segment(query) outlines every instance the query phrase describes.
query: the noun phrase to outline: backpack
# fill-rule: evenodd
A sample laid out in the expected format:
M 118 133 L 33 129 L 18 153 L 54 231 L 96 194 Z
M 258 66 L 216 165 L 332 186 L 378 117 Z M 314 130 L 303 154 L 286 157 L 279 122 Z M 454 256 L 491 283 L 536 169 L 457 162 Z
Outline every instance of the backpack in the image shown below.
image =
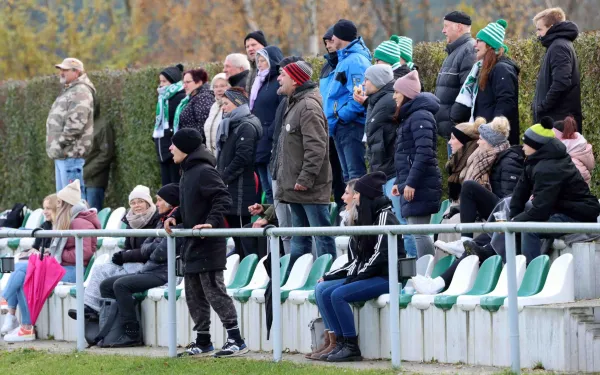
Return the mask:
M 100 312 L 98 321 L 86 320 L 85 325 L 85 338 L 88 343 L 89 347 L 96 345 L 102 348 L 110 348 L 125 332 L 124 328 L 119 318 L 119 311 L 116 299 L 100 298 Z M 135 303 L 136 314 L 138 322 L 140 322 L 141 310 L 141 304 L 136 298 Z M 140 332 L 143 338 L 142 326 L 140 323 Z
M 0 222 L 0 226 L 10 228 L 20 228 L 25 223 L 23 223 L 25 216 L 26 208 L 25 204 L 17 203 L 13 207 L 7 215 L 6 219 L 4 219 L 4 223 Z

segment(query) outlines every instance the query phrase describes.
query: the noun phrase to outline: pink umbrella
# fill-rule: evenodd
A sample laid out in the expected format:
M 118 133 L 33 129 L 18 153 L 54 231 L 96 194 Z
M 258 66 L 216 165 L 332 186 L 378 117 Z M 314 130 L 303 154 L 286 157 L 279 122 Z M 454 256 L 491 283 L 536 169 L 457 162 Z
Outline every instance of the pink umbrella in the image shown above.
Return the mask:
M 43 248 L 41 256 L 34 254 L 29 257 L 27 271 L 23 289 L 30 312 L 31 324 L 35 324 L 41 310 L 46 300 L 50 295 L 55 287 L 65 274 L 66 270 L 58 263 L 54 257 L 50 256 L 43 257 Z

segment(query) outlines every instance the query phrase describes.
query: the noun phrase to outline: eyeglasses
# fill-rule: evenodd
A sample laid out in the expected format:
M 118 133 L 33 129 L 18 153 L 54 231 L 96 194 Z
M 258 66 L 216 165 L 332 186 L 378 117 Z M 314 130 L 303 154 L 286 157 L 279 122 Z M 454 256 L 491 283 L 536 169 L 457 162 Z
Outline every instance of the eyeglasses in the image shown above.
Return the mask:
M 191 84 L 195 81 L 185 81 L 184 79 L 183 84 L 187 84 L 185 85 L 190 84 Z

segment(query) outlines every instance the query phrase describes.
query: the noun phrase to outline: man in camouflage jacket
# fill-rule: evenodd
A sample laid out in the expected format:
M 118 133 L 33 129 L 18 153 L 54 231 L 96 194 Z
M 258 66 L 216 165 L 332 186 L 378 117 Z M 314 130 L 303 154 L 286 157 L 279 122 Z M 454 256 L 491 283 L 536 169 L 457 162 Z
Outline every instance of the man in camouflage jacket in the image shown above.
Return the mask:
M 49 157 L 55 161 L 56 188 L 58 192 L 75 179 L 79 179 L 82 185 L 82 192 L 84 187 L 83 173 L 84 159 L 91 149 L 93 138 L 93 115 L 95 88 L 85 73 L 82 62 L 74 58 L 67 58 L 55 67 L 60 70 L 60 80 L 64 87 L 62 92 L 55 101 L 50 110 L 46 125 L 47 132 L 46 143 L 46 150 Z

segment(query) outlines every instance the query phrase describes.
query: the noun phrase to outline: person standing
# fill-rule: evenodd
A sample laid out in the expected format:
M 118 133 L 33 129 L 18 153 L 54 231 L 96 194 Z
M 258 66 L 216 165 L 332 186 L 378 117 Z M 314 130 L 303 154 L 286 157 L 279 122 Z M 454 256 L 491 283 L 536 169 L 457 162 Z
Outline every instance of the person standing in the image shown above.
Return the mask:
M 244 45 L 250 66 L 247 80 L 246 84 L 243 88 L 249 93 L 250 92 L 258 73 L 256 61 L 257 52 L 264 48 L 268 46 L 266 38 L 262 30 L 257 30 L 247 34 L 244 40 Z
M 317 84 L 310 80 L 313 72 L 310 64 L 304 61 L 298 61 L 284 66 L 278 79 L 281 86 L 280 92 L 288 96 L 288 107 L 285 113 L 280 142 L 281 149 L 286 151 L 279 154 L 278 175 L 276 197 L 281 201 L 290 204 L 292 215 L 292 227 L 327 227 L 331 225 L 328 211 L 331 194 L 331 169 L 328 158 L 328 144 L 327 125 Z M 312 252 L 312 236 L 293 236 L 291 243 L 290 266 L 300 257 Z M 316 236 L 317 255 L 330 254 L 335 257 L 335 242 L 332 236 Z
M 564 11 L 560 8 L 549 8 L 537 14 L 533 20 L 536 27 L 536 34 L 540 42 L 546 49 L 546 53 L 543 58 L 538 76 L 533 104 L 533 114 L 534 122 L 539 123 L 544 116 L 552 117 L 554 121 L 559 121 L 570 115 L 574 117 L 577 123 L 577 131 L 582 134 L 582 116 L 580 75 L 578 59 L 572 42 L 578 37 L 579 31 L 577 25 L 571 21 L 567 21 Z
M 165 68 L 159 75 L 158 99 L 156 113 L 155 125 L 153 135 L 160 165 L 161 181 L 163 186 L 172 183 L 179 181 L 179 167 L 173 162 L 172 155 L 169 151 L 171 143 L 171 139 L 174 133 L 174 126 L 177 108 L 186 95 L 183 86 L 182 79 L 183 65 L 179 64 L 178 65 Z
M 366 111 L 364 107 L 353 99 L 354 90 L 359 88 L 364 80 L 364 72 L 371 64 L 371 55 L 362 38 L 358 34 L 357 28 L 352 21 L 341 19 L 334 25 L 332 41 L 338 55 L 338 62 L 328 86 L 325 109 L 330 133 L 334 138 L 344 177 L 344 181 L 361 177 L 366 174 L 365 155 L 365 149 L 363 141 Z
M 82 189 L 85 193 L 85 187 L 83 177 L 84 159 L 89 153 L 92 148 L 94 129 L 94 97 L 96 89 L 85 72 L 83 63 L 75 58 L 66 58 L 62 63 L 54 66 L 59 70 L 60 81 L 63 86 L 63 90 L 53 103 L 46 122 L 46 153 L 54 161 L 55 169 L 56 191 L 60 191 L 70 183 L 76 180 L 80 181 Z
M 443 30 L 447 42 L 446 51 L 448 55 L 443 63 L 436 82 L 435 94 L 440 101 L 440 109 L 436 114 L 436 119 L 438 130 L 438 134 L 447 140 L 449 140 L 454 123 L 450 118 L 451 107 L 455 102 L 460 90 L 476 61 L 476 56 L 474 48 L 475 42 L 471 35 L 471 18 L 465 13 L 458 11 L 454 11 L 449 13 L 444 17 Z M 451 156 L 451 151 L 448 146 L 448 155 Z
M 215 101 L 211 107 L 208 117 L 204 125 L 204 134 L 206 141 L 206 147 L 216 158 L 216 143 L 217 141 L 216 137 L 219 125 L 223 116 L 223 103 L 222 99 L 226 90 L 230 87 L 229 83 L 226 77 L 225 73 L 219 73 L 212 78 L 211 85 L 211 89 L 213 92 L 215 97 Z
M 258 51 L 256 55 L 257 64 L 259 71 L 250 92 L 249 105 L 250 109 L 255 116 L 259 119 L 263 129 L 262 137 L 259 139 L 256 152 L 256 171 L 259 177 L 262 190 L 266 196 L 267 204 L 273 204 L 272 177 L 268 167 L 271 155 L 273 140 L 273 121 L 279 104 L 283 97 L 277 94 L 279 86 L 276 80 L 279 73 L 279 64 L 283 57 L 281 50 L 275 46 L 268 46 Z
M 227 79 L 231 87 L 239 87 L 245 89 L 248 81 L 249 72 L 250 64 L 246 56 L 242 54 L 238 53 L 234 53 L 227 56 L 224 62 L 223 69 L 223 73 L 225 73 Z
M 191 237 L 186 238 L 181 250 L 184 272 L 185 296 L 189 311 L 195 325 L 194 329 L 197 333 L 196 341 L 191 343 L 181 355 L 207 355 L 212 354 L 216 357 L 233 357 L 249 352 L 239 330 L 236 311 L 231 298 L 227 295 L 223 274 L 226 264 L 226 241 L 224 237 Z M 182 129 L 173 136 L 170 149 L 174 162 L 182 166 L 182 173 L 179 185 L 180 191 L 180 206 L 175 215 L 164 222 L 166 231 L 170 233 L 174 225 L 181 223 L 185 229 L 201 229 L 224 228 L 224 217 L 228 212 L 232 203 L 231 196 L 219 173 L 215 168 L 216 160 L 202 143 L 202 134 L 194 129 Z M 214 353 L 210 335 L 210 310 L 212 306 L 227 331 L 227 341 L 221 351 Z
M 194 128 L 204 135 L 204 125 L 209 115 L 211 107 L 215 101 L 215 96 L 208 84 L 208 75 L 204 69 L 200 68 L 195 68 L 184 73 L 183 78 L 183 86 L 187 96 L 183 99 L 178 108 L 180 115 L 175 117 L 179 119 L 177 128 Z M 206 143 L 206 138 L 203 142 Z

